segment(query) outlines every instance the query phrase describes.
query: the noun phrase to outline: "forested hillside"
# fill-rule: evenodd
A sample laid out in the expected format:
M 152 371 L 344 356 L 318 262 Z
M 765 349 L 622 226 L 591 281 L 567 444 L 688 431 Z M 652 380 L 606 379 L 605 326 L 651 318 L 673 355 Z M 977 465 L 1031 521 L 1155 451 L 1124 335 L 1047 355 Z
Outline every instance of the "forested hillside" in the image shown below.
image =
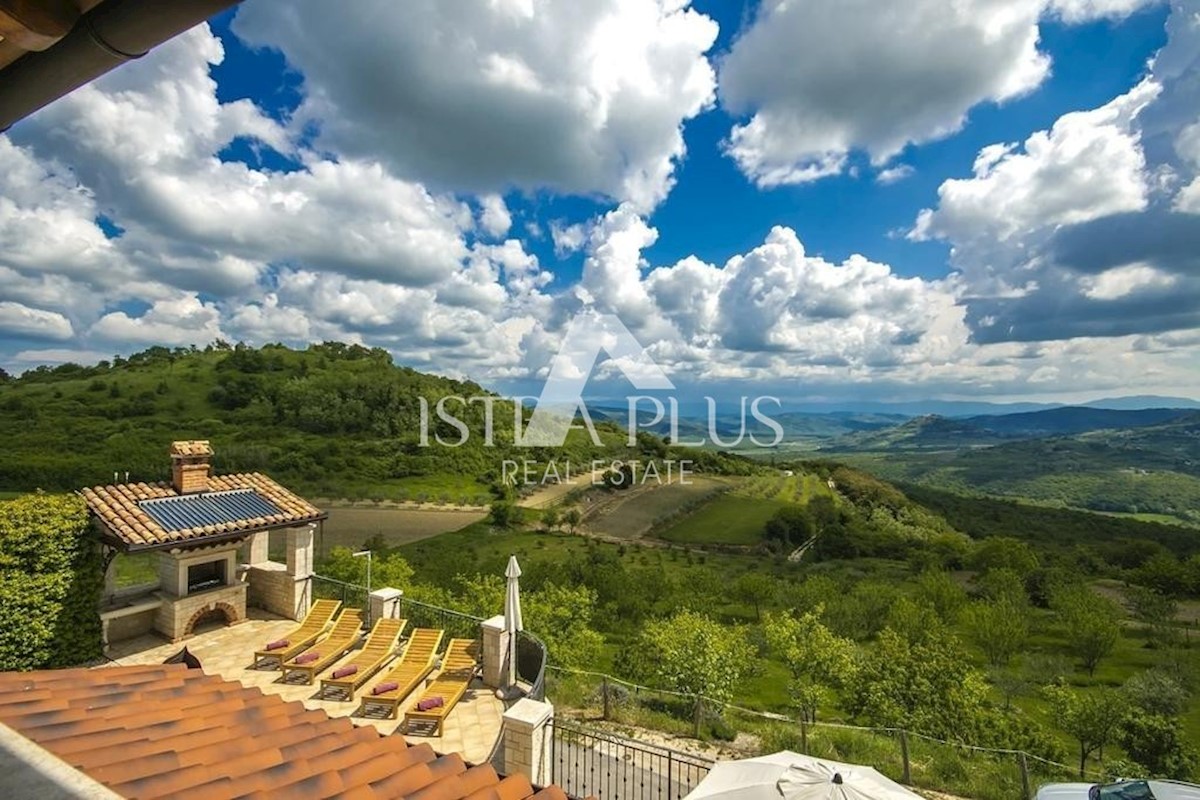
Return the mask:
M 325 496 L 437 499 L 454 502 L 486 499 L 504 458 L 546 458 L 540 449 L 512 448 L 513 407 L 497 399 L 494 409 L 495 448 L 484 446 L 484 404 L 449 407 L 473 432 L 461 447 L 420 447 L 420 397 L 434 405 L 446 395 L 475 396 L 487 394 L 477 385 L 424 374 L 393 363 L 387 351 L 337 343 L 315 345 L 302 352 L 272 344 L 259 349 L 218 343 L 203 350 L 154 348 L 92 367 L 69 364 L 53 368 L 43 367 L 0 383 L 0 490 L 68 490 L 112 480 L 114 471 L 136 480 L 163 480 L 169 476 L 168 444 L 176 438 L 212 439 L 218 472 L 262 470 L 305 491 Z M 596 448 L 585 431 L 573 431 L 565 447 L 553 455 L 585 462 L 601 453 L 624 454 L 624 433 L 612 426 L 600 428 L 605 448 Z M 460 432 L 433 417 L 430 433 L 457 442 Z

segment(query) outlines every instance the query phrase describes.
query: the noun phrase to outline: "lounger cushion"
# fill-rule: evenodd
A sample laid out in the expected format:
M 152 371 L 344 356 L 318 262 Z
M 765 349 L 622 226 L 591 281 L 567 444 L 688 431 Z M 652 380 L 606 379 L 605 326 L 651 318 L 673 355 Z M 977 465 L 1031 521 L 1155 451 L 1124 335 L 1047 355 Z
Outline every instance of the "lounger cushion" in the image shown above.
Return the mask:
M 321 657 L 319 652 L 311 652 L 300 655 L 296 658 L 294 663 L 299 664 L 306 664 L 317 660 Z
M 399 688 L 399 684 L 396 682 L 386 682 L 380 684 L 373 688 L 372 694 L 377 695 L 394 691 Z
M 268 651 L 285 648 L 290 645 L 290 641 L 285 639 L 283 640 L 277 640 L 266 645 L 265 650 Z
M 331 676 L 335 679 L 337 679 L 358 673 L 358 665 L 349 665 L 336 669 Z

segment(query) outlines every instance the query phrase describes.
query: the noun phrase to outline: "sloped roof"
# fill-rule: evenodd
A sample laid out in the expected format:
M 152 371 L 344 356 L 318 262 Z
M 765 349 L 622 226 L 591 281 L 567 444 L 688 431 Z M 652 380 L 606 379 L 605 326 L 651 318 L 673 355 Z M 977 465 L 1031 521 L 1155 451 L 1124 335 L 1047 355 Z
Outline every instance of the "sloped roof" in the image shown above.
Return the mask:
M 208 477 L 208 493 L 180 495 L 170 483 L 135 483 L 99 486 L 82 490 L 81 494 L 90 509 L 103 524 L 109 539 L 124 550 L 152 549 L 213 539 L 226 539 L 261 531 L 325 519 L 327 514 L 259 472 Z M 162 504 L 167 498 L 178 498 L 177 514 L 167 515 Z M 245 491 L 253 492 L 254 502 L 233 502 L 233 498 L 246 499 Z M 222 501 L 218 492 L 231 493 Z M 221 513 L 217 515 L 212 506 L 221 506 Z
M 410 798 L 417 800 L 567 800 L 556 786 L 537 791 L 521 776 L 500 777 L 490 765 L 468 766 L 459 755 L 437 755 L 428 744 L 408 745 L 401 735 L 382 736 L 372 727 L 355 727 L 347 717 L 334 719 L 322 712 L 178 664 L 0 673 L 0 722 L 123 797 L 219 800 L 223 798 Z

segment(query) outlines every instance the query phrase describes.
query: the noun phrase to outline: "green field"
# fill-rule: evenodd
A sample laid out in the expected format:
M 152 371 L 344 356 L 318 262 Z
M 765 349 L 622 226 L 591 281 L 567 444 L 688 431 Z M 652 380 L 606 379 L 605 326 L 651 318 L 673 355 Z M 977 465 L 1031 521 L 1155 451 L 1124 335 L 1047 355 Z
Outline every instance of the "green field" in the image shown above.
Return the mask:
M 676 515 L 687 512 L 691 508 L 724 489 L 726 484 L 715 479 L 692 476 L 687 483 L 678 482 L 661 486 L 653 485 L 611 494 L 598 494 L 586 516 L 586 525 L 589 530 L 600 535 L 629 539 L 635 539 L 645 535 L 656 525 L 664 523 Z
M 775 499 L 756 499 L 732 495 L 726 495 L 714 499 L 656 536 L 670 542 L 693 544 L 721 544 L 752 546 L 761 542 L 766 522 L 781 508 L 786 507 L 789 503 Z

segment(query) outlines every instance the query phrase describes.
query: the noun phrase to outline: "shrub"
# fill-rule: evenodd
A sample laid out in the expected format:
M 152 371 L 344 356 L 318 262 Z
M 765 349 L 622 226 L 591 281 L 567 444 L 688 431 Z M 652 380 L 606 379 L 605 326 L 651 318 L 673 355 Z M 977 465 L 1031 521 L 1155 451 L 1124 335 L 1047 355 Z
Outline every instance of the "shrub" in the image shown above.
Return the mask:
M 0 670 L 24 670 L 75 665 L 101 656 L 101 630 L 98 608 L 103 582 L 99 549 L 91 533 L 84 501 L 74 496 L 53 496 L 39 493 L 0 503 Z

